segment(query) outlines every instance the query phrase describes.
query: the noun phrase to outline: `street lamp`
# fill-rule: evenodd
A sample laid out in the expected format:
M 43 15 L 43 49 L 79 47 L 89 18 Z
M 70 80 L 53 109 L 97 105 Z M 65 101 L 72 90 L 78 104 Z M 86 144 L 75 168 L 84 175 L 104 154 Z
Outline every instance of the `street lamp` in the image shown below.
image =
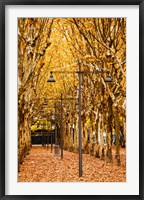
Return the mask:
M 46 81 L 49 82 L 55 82 L 54 78 L 52 74 L 52 70 L 50 73 L 50 76 L 48 80 Z
M 62 127 L 62 110 L 63 112 L 62 105 L 62 100 L 76 100 L 73 98 L 62 98 L 62 93 L 60 97 L 61 98 L 45 98 L 44 101 L 42 109 L 42 112 L 44 112 L 43 107 L 45 107 L 47 105 L 46 101 L 49 100 L 60 100 L 60 111 L 61 109 L 60 113 L 61 117 L 60 124 L 60 128 L 61 140 L 60 145 L 61 143 L 61 159 L 63 159 L 63 142 Z M 56 122 L 56 107 L 59 107 L 55 105 L 57 104 L 55 103 L 54 107 L 46 107 L 49 108 L 53 108 L 55 109 L 54 113 L 55 113 L 52 117 L 53 117 L 53 120 L 55 120 L 55 154 L 58 154 L 57 151 L 58 153 L 57 149 L 58 151 L 57 136 L 57 132 L 56 128 L 57 130 Z M 54 79 L 51 71 L 51 76 L 52 76 L 50 80 L 50 81 L 49 80 L 48 78 L 48 82 L 54 82 L 56 81 Z
M 109 74 L 105 79 L 104 81 L 107 82 L 112 82 L 113 80 L 111 76 Z
M 60 114 L 61 117 L 60 120 L 61 118 L 60 123 L 60 128 L 61 142 L 60 141 L 61 147 L 61 159 L 63 159 L 63 141 L 62 126 L 62 102 L 63 98 L 62 97 L 62 93 L 59 99 L 56 100 L 60 100 L 60 111 L 61 109 Z M 54 120 L 55 120 L 56 116 L 56 103 L 54 107 L 55 109 L 55 115 L 51 115 L 51 121 Z M 55 82 L 54 77 L 53 79 L 52 71 L 50 77 L 47 82 Z M 56 134 L 55 136 L 55 153 L 57 148 L 58 150 L 58 145 L 56 144 L 57 142 L 57 137 L 56 139 L 57 135 Z M 52 151 L 52 143 L 51 145 L 51 153 Z M 56 129 L 56 123 L 55 121 L 55 130 Z M 51 130 L 51 135 L 52 135 L 52 131 Z M 55 131 L 55 135 L 56 133 L 56 131 L 56 130 Z M 52 139 L 52 138 L 51 136 L 51 141 Z
M 78 101 L 79 111 L 78 115 L 79 117 L 78 123 L 79 135 L 79 177 L 83 176 L 82 175 L 82 140 L 81 125 L 81 92 L 82 74 L 87 73 L 85 74 L 93 73 L 95 72 L 87 71 L 81 71 L 81 65 L 79 61 L 78 63 L 79 71 L 74 72 L 78 74 L 79 93 Z M 48 80 L 46 81 L 49 82 L 55 82 L 55 80 L 52 73 L 53 73 L 51 70 L 50 75 L 50 76 Z M 110 75 L 108 75 L 105 79 L 104 81 L 107 82 L 112 82 L 112 79 Z M 57 72 L 60 73 L 73 73 L 73 71 L 53 71 L 57 73 Z M 108 73 L 108 71 L 97 71 L 97 73 Z

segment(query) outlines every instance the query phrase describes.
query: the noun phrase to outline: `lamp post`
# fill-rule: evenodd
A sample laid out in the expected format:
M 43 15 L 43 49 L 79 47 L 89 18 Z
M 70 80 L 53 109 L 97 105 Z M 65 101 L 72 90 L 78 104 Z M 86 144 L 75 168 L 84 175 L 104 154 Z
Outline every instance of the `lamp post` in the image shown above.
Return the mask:
M 62 93 L 60 97 L 61 98 L 45 98 L 44 100 L 43 107 L 47 106 L 47 105 L 46 101 L 49 100 L 60 100 L 60 132 L 61 138 L 60 142 L 61 150 L 61 159 L 63 159 L 63 141 L 62 126 L 62 110 L 63 112 L 62 104 L 62 100 L 75 100 L 75 98 L 62 98 Z M 58 148 L 57 143 L 57 133 L 56 126 L 57 128 L 56 123 L 56 104 L 55 102 L 54 107 L 46 107 L 49 108 L 54 108 L 54 111 L 55 115 L 54 113 L 55 125 L 55 153 L 57 148 Z M 55 82 L 54 78 L 53 77 L 52 72 L 51 75 L 49 79 L 48 78 L 48 82 Z M 51 140 L 52 142 L 52 139 Z
M 57 118 L 56 120 L 56 102 L 54 106 L 55 119 L 55 146 L 57 143 L 57 135 L 56 122 Z
M 61 159 L 63 159 L 63 139 L 62 126 L 62 93 L 60 99 L 61 100 L 60 103 L 60 107 L 61 111 L 60 114 L 61 112 L 60 117 L 61 115 L 60 119 L 61 118 L 60 124 L 60 128 L 61 142 Z
M 74 130 L 75 126 L 76 125 L 72 124 L 72 139 L 74 145 Z
M 60 139 L 61 153 L 61 159 L 63 159 L 63 139 L 62 126 L 62 95 L 61 93 L 60 100 L 60 133 L 61 139 Z M 51 153 L 52 151 L 52 113 L 51 115 Z M 55 113 L 56 111 L 56 105 L 54 107 L 55 109 Z M 55 124 L 56 126 L 56 123 Z
M 47 149 L 48 151 L 49 139 L 49 134 L 47 130 Z
M 55 127 L 55 136 L 54 141 L 55 139 L 55 146 L 57 144 L 57 140 L 56 127 L 56 104 L 55 102 L 54 107 L 46 107 L 49 108 L 54 108 L 54 115 L 51 110 L 51 112 L 48 113 L 50 113 L 49 116 L 50 127 L 50 131 L 51 135 L 50 133 L 51 141 L 51 152 L 52 154 L 53 144 L 53 133 L 52 129 L 53 123 L 54 121 Z M 44 99 L 47 100 L 56 100 L 54 99 Z M 48 137 L 50 135 L 47 135 L 47 139 Z M 48 138 L 47 140 L 47 145 L 48 143 Z M 47 105 L 47 103 L 44 104 Z
M 85 74 L 93 73 L 95 72 L 87 71 L 81 71 L 81 65 L 79 61 L 78 63 L 78 67 L 79 71 L 74 72 L 78 74 L 79 93 L 78 102 L 79 108 L 78 117 L 79 115 L 78 119 L 79 118 L 78 123 L 79 135 L 78 133 L 79 137 L 79 177 L 83 176 L 82 175 L 82 140 L 81 125 L 81 78 L 82 74 L 87 73 Z M 55 80 L 52 73 L 53 73 L 51 70 L 50 75 L 50 76 L 48 80 L 46 81 L 49 82 L 55 82 Z M 105 79 L 104 81 L 107 82 L 112 82 L 112 79 L 110 75 L 108 75 Z M 75 73 L 72 71 L 53 71 L 56 73 Z M 103 71 L 97 71 L 97 73 L 106 73 L 109 71 L 105 71 L 101 70 Z
M 78 75 L 79 79 L 79 99 L 78 97 L 79 103 L 79 118 L 78 122 L 79 136 L 79 177 L 83 176 L 82 175 L 82 140 L 81 125 L 81 74 L 82 76 L 81 71 L 81 66 L 79 62 L 79 71 Z
M 42 132 L 42 146 L 44 146 L 44 124 L 41 125 L 43 125 L 42 128 L 43 129 Z M 40 112 L 41 112 L 41 118 L 44 114 L 44 112 L 43 107 Z
M 52 111 L 51 113 L 51 154 L 52 152 Z
M 53 144 L 53 133 L 52 129 L 53 125 L 53 121 L 55 124 L 56 127 L 56 117 L 54 113 L 53 115 L 51 111 L 51 152 L 52 154 Z M 56 106 L 53 107 L 56 109 Z M 54 112 L 55 114 L 55 111 Z

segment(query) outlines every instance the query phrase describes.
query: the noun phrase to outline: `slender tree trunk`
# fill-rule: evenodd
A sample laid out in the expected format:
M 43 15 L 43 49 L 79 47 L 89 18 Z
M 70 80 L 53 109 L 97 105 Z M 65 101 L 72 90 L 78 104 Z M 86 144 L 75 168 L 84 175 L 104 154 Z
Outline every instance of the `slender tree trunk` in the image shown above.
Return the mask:
M 107 137 L 106 135 L 107 139 L 107 148 L 106 157 L 108 162 L 112 162 L 112 147 L 111 149 L 112 145 L 112 101 L 110 96 L 108 99 L 108 117 L 107 132 Z
M 100 136 L 100 159 L 103 160 L 105 159 L 104 150 L 104 139 L 103 138 L 104 128 L 102 115 L 103 114 L 99 113 L 99 122 Z
M 95 156 L 98 158 L 100 158 L 100 146 L 98 141 L 99 127 L 99 110 L 98 112 L 95 126 L 96 134 L 96 152 Z
M 124 138 L 125 146 L 126 148 L 126 120 L 127 119 L 123 118 L 123 132 Z
M 118 108 L 116 105 L 115 110 L 115 124 L 116 138 L 116 155 L 115 156 L 117 163 L 118 167 L 120 164 L 120 146 L 119 142 L 120 136 L 120 130 L 119 119 Z

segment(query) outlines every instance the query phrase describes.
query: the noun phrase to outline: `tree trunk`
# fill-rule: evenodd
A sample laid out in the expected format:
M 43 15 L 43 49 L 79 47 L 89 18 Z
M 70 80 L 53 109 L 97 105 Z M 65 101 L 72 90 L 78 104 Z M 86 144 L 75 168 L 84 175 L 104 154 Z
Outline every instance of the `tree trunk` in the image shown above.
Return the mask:
M 112 143 L 112 101 L 110 96 L 108 99 L 108 116 L 107 131 L 107 136 L 106 134 L 107 140 L 107 150 L 106 154 L 107 162 L 110 162 L 111 164 L 112 160 L 112 147 L 111 149 Z
M 124 141 L 125 144 L 124 145 L 126 148 L 126 120 L 123 116 L 123 129 Z
M 28 154 L 31 147 L 31 133 L 30 124 L 30 120 L 28 116 L 29 115 L 25 113 L 27 112 L 24 113 L 19 113 L 18 131 L 18 169 L 19 171 L 20 163 L 21 165 L 24 160 L 24 157 Z
M 115 156 L 117 163 L 118 167 L 120 164 L 120 147 L 119 143 L 120 135 L 120 130 L 119 119 L 118 108 L 116 105 L 115 110 L 115 124 L 116 138 L 116 155 Z
M 99 110 L 98 112 L 95 126 L 96 134 L 96 142 L 95 146 L 96 144 L 96 149 L 95 156 L 98 158 L 100 158 L 100 148 L 98 140 L 99 128 Z
M 103 114 L 99 113 L 99 122 L 100 136 L 100 159 L 103 160 L 105 159 L 104 150 L 104 142 L 103 135 L 104 129 L 103 125 L 104 127 L 103 122 L 102 115 Z

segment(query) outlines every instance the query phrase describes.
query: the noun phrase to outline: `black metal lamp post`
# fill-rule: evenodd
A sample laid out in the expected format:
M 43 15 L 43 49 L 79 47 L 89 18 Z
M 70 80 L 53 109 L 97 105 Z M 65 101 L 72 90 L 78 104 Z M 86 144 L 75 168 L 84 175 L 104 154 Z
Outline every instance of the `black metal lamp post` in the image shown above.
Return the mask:
M 51 114 L 51 154 L 52 152 L 53 147 L 52 142 L 52 119 L 53 121 L 52 115 L 52 111 Z
M 82 175 L 82 140 L 81 125 L 81 79 L 82 73 L 87 73 L 85 74 L 92 73 L 94 72 L 86 71 L 81 71 L 81 65 L 79 61 L 78 63 L 79 71 L 75 72 L 78 73 L 79 83 L 79 95 L 78 99 L 79 111 L 78 115 L 79 115 L 78 125 L 79 133 L 79 177 L 83 176 Z M 49 82 L 55 82 L 52 72 L 50 72 L 50 76 L 48 80 L 46 81 Z M 104 81 L 107 82 L 112 82 L 112 79 L 110 75 L 106 77 Z M 72 72 L 63 71 L 65 72 L 59 71 L 55 71 L 53 72 L 64 73 L 74 73 L 71 71 Z M 98 73 L 107 73 L 107 71 L 98 71 Z
M 62 93 L 60 98 L 61 102 L 60 100 L 60 105 L 61 113 L 60 111 L 61 115 L 60 128 L 61 142 L 61 159 L 63 159 L 63 139 L 62 126 Z
M 57 118 L 56 120 L 56 102 L 54 106 L 55 119 L 55 146 L 57 143 L 57 135 L 56 122 Z
M 79 79 L 79 99 L 78 97 L 79 105 L 79 118 L 78 122 L 79 134 L 79 177 L 83 176 L 82 175 L 82 140 L 81 125 L 81 74 L 82 76 L 81 71 L 81 66 L 79 62 L 79 71 L 78 75 Z
M 52 130 L 53 122 L 55 122 L 55 127 L 56 125 L 56 117 L 54 113 L 53 115 L 51 111 L 51 152 L 52 154 L 53 144 L 53 131 Z M 56 104 L 54 107 L 56 111 Z M 55 110 L 54 112 L 56 112 Z
M 43 128 L 42 133 L 42 146 L 44 146 L 44 124 L 41 125 L 43 125 L 42 128 Z M 44 112 L 43 107 L 40 112 L 42 113 L 41 116 L 41 118 L 44 114 Z

